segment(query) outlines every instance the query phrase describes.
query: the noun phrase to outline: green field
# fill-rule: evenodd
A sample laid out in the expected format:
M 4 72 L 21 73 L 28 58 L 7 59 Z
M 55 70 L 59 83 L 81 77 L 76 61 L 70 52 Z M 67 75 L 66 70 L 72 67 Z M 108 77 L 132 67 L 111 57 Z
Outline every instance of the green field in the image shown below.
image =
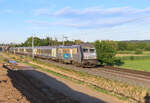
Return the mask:
M 137 70 L 147 71 L 150 72 L 150 59 L 143 59 L 139 60 L 124 60 L 124 64 L 121 66 L 119 67 L 125 68 Z
M 139 70 L 146 71 L 150 72 L 150 51 L 143 51 L 143 53 L 138 55 L 135 55 L 135 51 L 118 51 L 118 53 L 119 55 L 115 57 L 122 59 L 120 60 L 124 61 L 124 64 L 121 66 L 119 67 L 124 68 L 136 70 Z
M 135 54 L 135 51 L 117 51 L 117 54 Z M 149 56 L 150 56 L 150 51 L 143 51 L 143 53 L 141 54 L 138 55 Z

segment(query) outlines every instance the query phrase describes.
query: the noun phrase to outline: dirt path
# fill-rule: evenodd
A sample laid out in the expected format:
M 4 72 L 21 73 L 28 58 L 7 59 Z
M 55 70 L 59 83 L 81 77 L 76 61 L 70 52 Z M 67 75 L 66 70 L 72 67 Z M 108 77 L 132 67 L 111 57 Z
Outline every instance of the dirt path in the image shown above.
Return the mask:
M 7 70 L 3 68 L 2 69 L 2 65 L 0 62 L 0 103 L 31 103 L 26 99 L 27 98 L 23 95 L 15 88 L 14 87 L 11 81 L 11 80 L 7 75 Z

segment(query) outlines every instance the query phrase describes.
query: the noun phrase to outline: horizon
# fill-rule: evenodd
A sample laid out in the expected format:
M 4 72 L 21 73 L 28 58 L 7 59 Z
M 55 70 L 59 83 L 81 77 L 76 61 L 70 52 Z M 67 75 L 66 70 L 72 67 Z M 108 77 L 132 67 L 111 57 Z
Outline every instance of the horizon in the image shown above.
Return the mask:
M 150 25 L 150 2 L 147 0 L 125 0 L 127 1 L 117 0 L 102 1 L 94 0 L 81 0 L 83 1 L 78 0 L 74 1 L 68 0 L 28 0 L 20 0 L 22 1 L 16 0 L 11 1 L 5 0 L 0 0 L 0 23 L 1 21 L 0 30 L 1 37 L 0 40 L 0 44 L 5 43 L 5 44 L 10 43 L 20 43 L 25 41 L 29 37 L 33 35 L 42 38 L 47 36 L 51 37 L 56 38 L 61 41 L 63 34 L 67 36 L 69 40 L 76 40 L 78 39 L 87 42 L 92 42 L 98 40 L 113 40 L 117 41 L 138 40 L 150 40 L 150 29 L 149 31 Z

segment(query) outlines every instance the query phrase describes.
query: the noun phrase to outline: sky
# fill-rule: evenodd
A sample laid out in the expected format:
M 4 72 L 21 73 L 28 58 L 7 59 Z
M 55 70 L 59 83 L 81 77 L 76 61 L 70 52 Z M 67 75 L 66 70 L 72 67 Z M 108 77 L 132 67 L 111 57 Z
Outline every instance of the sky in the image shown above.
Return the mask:
M 86 41 L 105 40 L 150 40 L 150 0 L 0 0 L 0 43 L 20 43 L 25 41 L 29 37 L 33 35 L 43 38 L 48 36 L 62 40 L 63 35 L 67 36 L 69 40 L 73 40 L 78 39 Z

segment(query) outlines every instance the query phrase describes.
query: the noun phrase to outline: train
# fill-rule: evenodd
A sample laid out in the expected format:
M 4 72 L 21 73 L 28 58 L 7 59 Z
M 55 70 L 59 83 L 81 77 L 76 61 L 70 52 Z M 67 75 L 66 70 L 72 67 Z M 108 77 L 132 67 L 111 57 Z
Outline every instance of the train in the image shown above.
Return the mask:
M 33 54 L 35 58 L 49 59 L 64 63 L 71 64 L 78 66 L 87 67 L 91 67 L 96 66 L 98 62 L 97 59 L 96 50 L 94 46 L 94 45 L 87 43 L 82 44 L 69 46 L 40 46 L 34 47 L 34 49 L 31 47 L 13 47 L 9 48 L 9 52 L 16 54 L 32 56 Z

